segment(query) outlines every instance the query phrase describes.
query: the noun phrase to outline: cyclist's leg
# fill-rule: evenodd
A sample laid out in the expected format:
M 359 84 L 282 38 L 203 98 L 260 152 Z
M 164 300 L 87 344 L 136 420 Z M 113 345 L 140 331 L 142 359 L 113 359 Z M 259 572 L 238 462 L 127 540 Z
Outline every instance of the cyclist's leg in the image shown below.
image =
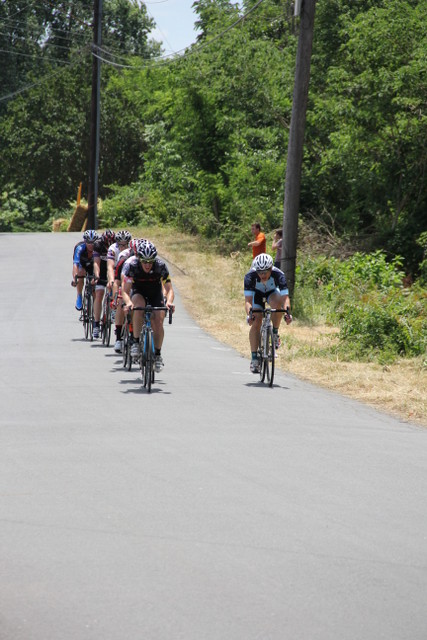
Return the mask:
M 260 332 L 262 321 L 262 313 L 255 313 L 254 316 L 253 323 L 250 328 L 249 333 L 249 339 L 251 351 L 251 359 L 250 368 L 253 373 L 258 373 L 260 370 L 261 363 L 259 360 Z M 255 297 L 252 306 L 253 309 L 263 309 L 264 305 L 257 302 L 255 302 Z
M 115 348 L 120 348 L 121 335 L 124 322 L 124 312 L 122 306 L 122 301 L 119 284 L 121 281 L 115 280 L 113 291 L 114 291 L 114 296 L 117 296 L 116 312 L 115 319 L 115 325 L 116 343 Z
M 272 309 L 284 309 L 283 302 L 283 298 L 278 290 L 268 296 L 268 303 Z M 272 323 L 274 328 L 278 329 L 282 320 L 283 316 L 284 315 L 278 313 L 272 314 Z
M 97 284 L 95 288 L 94 311 L 94 318 L 95 322 L 99 324 L 101 316 L 102 306 L 105 289 L 105 285 L 101 284 Z
M 138 355 L 139 351 L 139 342 L 143 321 L 143 311 L 133 311 L 132 325 L 133 325 L 133 343 L 131 350 L 132 356 Z M 139 292 L 134 292 L 131 298 L 134 306 L 139 307 L 145 307 L 146 303 L 145 299 Z
M 255 313 L 253 317 L 253 322 L 250 328 L 249 333 L 249 339 L 251 351 L 252 353 L 257 352 L 259 345 L 260 330 L 262 321 L 262 313 Z M 262 296 L 256 292 L 253 297 L 252 304 L 252 308 L 258 310 L 264 309 L 265 305 L 262 299 Z
M 78 295 L 82 296 L 83 289 L 84 285 L 84 278 L 80 277 L 77 279 L 76 290 Z M 79 276 L 84 276 L 86 275 L 86 271 L 83 267 L 79 265 L 77 272 L 78 277 Z
M 155 368 L 156 372 L 160 372 L 164 364 L 161 353 L 164 337 L 164 327 L 165 311 L 154 311 L 151 317 L 151 324 L 153 332 L 155 364 Z M 150 297 L 150 304 L 153 306 L 164 306 L 164 295 L 163 288 L 159 286 L 159 289 L 155 295 Z
M 76 285 L 76 304 L 75 306 L 77 310 L 81 311 L 82 307 L 82 298 L 84 283 L 84 277 L 78 277 Z M 77 271 L 77 276 L 86 276 L 86 270 L 79 264 Z

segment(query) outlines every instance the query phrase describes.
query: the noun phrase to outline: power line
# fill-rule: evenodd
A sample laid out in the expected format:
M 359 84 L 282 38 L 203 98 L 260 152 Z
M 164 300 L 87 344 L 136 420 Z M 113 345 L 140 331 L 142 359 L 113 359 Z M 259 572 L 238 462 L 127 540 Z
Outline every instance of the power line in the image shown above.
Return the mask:
M 147 64 L 141 66 L 129 65 L 125 65 L 110 61 L 98 55 L 98 51 L 104 52 L 108 55 L 113 55 L 98 47 L 92 49 L 92 55 L 106 64 L 119 68 L 136 70 L 136 71 L 145 69 L 151 66 L 161 66 L 183 60 L 191 55 L 197 54 L 203 49 L 217 41 L 242 22 L 260 6 L 265 0 L 258 0 L 255 5 L 242 16 L 223 31 L 211 39 L 199 45 L 194 46 L 192 49 L 186 48 L 174 53 L 176 58 L 170 58 L 170 55 L 153 58 L 148 61 Z
M 39 85 L 54 77 L 60 76 L 64 72 L 64 68 L 51 73 L 27 85 L 4 96 L 0 97 L 0 102 L 3 102 L 12 98 L 16 97 L 16 96 L 29 90 L 34 87 Z M 80 56 L 86 51 L 88 51 L 88 46 L 78 52 L 78 56 Z M 80 60 L 76 60 L 70 64 L 70 68 L 76 65 Z
M 38 60 L 42 60 L 50 62 L 53 61 L 63 64 L 67 64 L 68 65 L 73 64 L 68 61 L 62 60 L 61 60 L 57 58 L 50 57 L 44 58 L 43 57 L 36 54 L 29 54 L 21 53 L 16 51 L 0 48 L 0 52 L 21 57 L 25 57 L 34 59 Z

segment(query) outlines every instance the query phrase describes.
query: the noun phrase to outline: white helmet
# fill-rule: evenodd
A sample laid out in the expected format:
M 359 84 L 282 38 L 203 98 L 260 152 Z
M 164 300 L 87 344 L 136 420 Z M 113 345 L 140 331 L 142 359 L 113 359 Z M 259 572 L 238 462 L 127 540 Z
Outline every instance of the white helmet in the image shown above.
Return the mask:
M 265 253 L 262 253 L 255 257 L 252 263 L 252 268 L 257 271 L 265 271 L 273 267 L 273 258 L 269 255 Z
M 142 240 L 138 245 L 137 252 L 138 256 L 142 261 L 147 262 L 152 262 L 156 259 L 157 253 L 156 247 L 148 240 Z

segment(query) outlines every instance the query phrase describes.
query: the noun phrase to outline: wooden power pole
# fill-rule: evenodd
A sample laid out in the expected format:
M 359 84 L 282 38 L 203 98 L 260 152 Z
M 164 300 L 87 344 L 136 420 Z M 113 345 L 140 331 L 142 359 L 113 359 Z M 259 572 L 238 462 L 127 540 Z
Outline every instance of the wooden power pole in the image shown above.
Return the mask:
M 99 147 L 100 113 L 100 90 L 101 62 L 98 56 L 92 56 L 92 86 L 91 109 L 90 144 L 90 161 L 88 187 L 88 218 L 87 229 L 98 229 L 98 216 L 97 212 L 98 194 Z M 98 49 L 101 45 L 102 23 L 102 0 L 94 0 L 93 44 L 93 52 L 98 53 Z
M 300 15 L 300 27 L 296 59 L 295 76 L 291 120 L 288 145 L 288 149 L 285 184 L 281 269 L 285 272 L 291 296 L 294 292 L 298 229 L 298 220 L 300 197 L 301 174 L 306 116 L 314 26 L 314 21 L 316 0 L 299 0 L 294 4 Z

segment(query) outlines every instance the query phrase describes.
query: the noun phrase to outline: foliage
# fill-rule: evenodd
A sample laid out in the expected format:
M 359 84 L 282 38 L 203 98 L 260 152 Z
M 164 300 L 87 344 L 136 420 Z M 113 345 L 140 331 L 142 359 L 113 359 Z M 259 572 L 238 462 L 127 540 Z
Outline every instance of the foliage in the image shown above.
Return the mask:
M 0 232 L 15 232 L 48 230 L 53 216 L 54 210 L 51 204 L 46 198 L 45 194 L 35 189 L 25 195 L 12 184 L 7 189 L 0 194 Z
M 388 263 L 383 252 L 378 251 L 370 254 L 357 253 L 345 261 L 332 257 L 320 256 L 316 258 L 309 257 L 297 268 L 297 286 L 296 315 L 302 319 L 324 318 L 340 327 L 340 341 L 339 352 L 342 357 L 362 359 L 378 359 L 382 361 L 390 361 L 401 355 L 412 357 L 425 354 L 427 349 L 427 291 L 417 284 L 409 289 L 403 289 L 404 274 L 400 257 Z

